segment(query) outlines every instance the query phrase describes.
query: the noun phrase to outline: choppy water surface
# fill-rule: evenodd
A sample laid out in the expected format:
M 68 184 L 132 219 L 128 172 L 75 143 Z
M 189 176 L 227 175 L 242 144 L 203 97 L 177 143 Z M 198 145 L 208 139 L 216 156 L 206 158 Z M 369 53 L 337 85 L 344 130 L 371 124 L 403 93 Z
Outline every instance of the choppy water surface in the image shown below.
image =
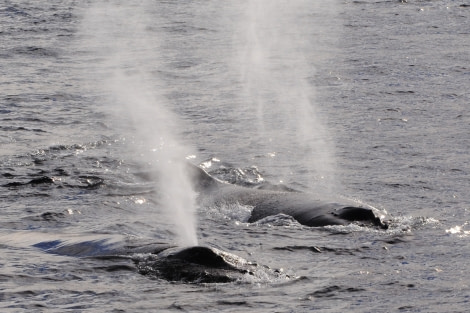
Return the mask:
M 470 252 L 468 153 L 469 149 L 470 7 L 466 1 L 331 1 L 314 4 L 309 1 L 131 1 L 126 4 L 83 2 L 69 0 L 44 2 L 7 0 L 0 4 L 0 209 L 0 305 L 2 312 L 122 311 L 127 312 L 169 311 L 302 312 L 317 310 L 321 312 L 464 312 L 468 305 L 470 292 L 467 265 Z M 312 228 L 278 217 L 251 224 L 245 222 L 250 208 L 238 206 L 197 207 L 197 239 L 200 245 L 212 246 L 286 273 L 278 278 L 253 277 L 226 284 L 191 284 L 173 283 L 140 275 L 132 259 L 93 259 L 46 254 L 34 244 L 59 240 L 70 244 L 102 239 L 130 245 L 177 242 L 175 224 L 167 215 L 168 198 L 162 187 L 160 153 L 169 146 L 182 155 L 169 155 L 165 161 L 187 157 L 195 164 L 202 163 L 219 178 L 242 184 L 254 184 L 262 180 L 275 184 L 280 183 L 320 196 L 325 194 L 356 199 L 386 212 L 392 226 L 386 232 L 357 226 Z M 173 199 L 189 192 L 183 188 Z

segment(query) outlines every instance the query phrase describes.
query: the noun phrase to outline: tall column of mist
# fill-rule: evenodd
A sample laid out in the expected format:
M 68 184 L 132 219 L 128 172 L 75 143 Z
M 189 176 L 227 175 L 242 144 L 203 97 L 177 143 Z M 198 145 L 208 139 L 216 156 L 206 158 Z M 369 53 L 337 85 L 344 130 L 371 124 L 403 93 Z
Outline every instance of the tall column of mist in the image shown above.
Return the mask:
M 315 72 L 315 62 L 319 61 L 327 48 L 318 35 L 325 36 L 325 32 L 333 30 L 324 28 L 321 10 L 331 13 L 331 4 L 319 4 L 319 1 L 297 0 L 292 1 L 280 0 L 248 0 L 246 4 L 245 15 L 239 25 L 235 40 L 239 53 L 237 63 L 241 68 L 242 83 L 245 87 L 245 96 L 248 105 L 252 106 L 258 122 L 257 129 L 260 147 L 264 148 L 266 153 L 273 156 L 273 163 L 282 161 L 291 165 L 287 172 L 277 174 L 284 176 L 295 175 L 310 187 L 322 186 L 331 191 L 336 186 L 335 175 L 334 146 L 316 107 L 315 89 L 311 82 Z
M 157 221 L 163 217 L 176 226 L 172 229 L 176 234 L 175 240 L 180 246 L 197 245 L 195 206 L 195 194 L 186 173 L 184 158 L 188 153 L 194 150 L 182 145 L 178 137 L 181 122 L 167 106 L 163 93 L 165 86 L 158 78 L 159 68 L 161 64 L 158 22 L 152 19 L 149 12 L 155 9 L 155 2 L 150 1 L 108 1 L 93 5 L 85 10 L 81 27 L 83 50 L 92 51 L 93 66 L 89 66 L 90 81 L 94 82 L 91 87 L 97 92 L 105 95 L 106 109 L 108 115 L 118 123 L 129 123 L 127 130 L 117 125 L 112 125 L 125 131 L 131 130 L 127 135 L 132 138 L 135 154 L 156 183 L 155 192 L 159 204 L 154 216 L 142 216 L 142 219 L 150 223 L 153 218 Z

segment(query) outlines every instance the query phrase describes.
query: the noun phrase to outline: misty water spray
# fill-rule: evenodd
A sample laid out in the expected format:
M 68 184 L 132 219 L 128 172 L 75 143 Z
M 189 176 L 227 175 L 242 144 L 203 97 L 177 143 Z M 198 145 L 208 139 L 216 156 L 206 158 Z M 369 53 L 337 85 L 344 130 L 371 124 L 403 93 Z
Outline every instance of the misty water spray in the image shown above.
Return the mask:
M 175 241 L 182 246 L 197 245 L 195 209 L 195 201 L 196 195 L 192 188 L 185 169 L 185 155 L 191 151 L 178 137 L 178 130 L 182 127 L 178 118 L 167 106 L 164 94 L 164 84 L 159 80 L 160 56 L 161 51 L 158 33 L 158 21 L 151 20 L 149 12 L 156 7 L 153 1 L 135 1 L 128 2 L 110 1 L 92 5 L 84 14 L 82 30 L 84 42 L 95 57 L 94 64 L 95 68 L 90 69 L 90 76 L 101 82 L 94 87 L 105 96 L 110 115 L 116 117 L 116 123 L 129 123 L 133 142 L 132 146 L 145 169 L 152 177 L 155 182 L 155 190 L 159 212 L 152 216 L 141 216 L 147 222 L 164 217 L 173 225 L 172 231 L 176 236 Z
M 286 1 L 282 0 L 248 0 L 245 6 L 245 12 L 242 16 L 235 39 L 237 43 L 238 57 L 236 64 L 240 65 L 241 80 L 243 85 L 247 105 L 251 106 L 253 114 L 257 116 L 257 130 L 260 148 L 267 154 L 275 156 L 273 162 L 280 162 L 283 157 L 284 164 L 291 164 L 287 173 L 278 173 L 282 176 L 295 175 L 297 181 L 302 180 L 311 187 L 320 184 L 330 190 L 335 183 L 335 172 L 334 149 L 330 135 L 326 130 L 325 124 L 318 110 L 315 85 L 311 82 L 315 74 L 315 59 L 320 60 L 322 51 L 318 48 L 326 48 L 325 42 L 318 42 L 315 32 L 326 31 L 323 25 L 321 10 L 329 10 L 327 5 L 305 0 Z M 305 28 L 306 23 L 312 27 Z

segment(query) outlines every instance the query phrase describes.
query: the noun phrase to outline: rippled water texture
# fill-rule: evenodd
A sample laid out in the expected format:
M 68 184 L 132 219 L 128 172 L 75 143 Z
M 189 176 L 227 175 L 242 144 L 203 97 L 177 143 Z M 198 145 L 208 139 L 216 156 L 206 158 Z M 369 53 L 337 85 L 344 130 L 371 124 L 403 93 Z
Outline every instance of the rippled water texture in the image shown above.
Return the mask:
M 467 312 L 470 292 L 467 265 L 470 255 L 470 197 L 469 164 L 470 6 L 465 0 L 351 1 L 156 1 L 26 1 L 4 0 L 0 5 L 0 306 L 1 312 L 176 312 Z M 315 198 L 349 199 L 374 206 L 391 224 L 387 231 L 357 225 L 309 228 L 286 216 L 280 215 L 247 224 L 251 208 L 233 202 L 197 206 L 177 160 L 186 158 L 219 179 L 249 188 L 286 187 L 309 193 Z M 194 208 L 197 222 L 195 233 L 199 244 L 231 253 L 262 269 L 229 283 L 173 283 L 144 273 L 141 264 L 152 257 L 147 247 L 181 244 L 181 228 L 176 226 L 173 207 Z M 112 251 L 134 251 L 131 255 Z

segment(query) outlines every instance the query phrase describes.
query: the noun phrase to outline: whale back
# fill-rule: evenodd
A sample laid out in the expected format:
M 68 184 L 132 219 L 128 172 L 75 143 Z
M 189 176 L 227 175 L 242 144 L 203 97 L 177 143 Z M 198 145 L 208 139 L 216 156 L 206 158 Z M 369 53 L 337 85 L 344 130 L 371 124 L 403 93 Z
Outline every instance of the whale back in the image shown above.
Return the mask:
M 195 191 L 200 192 L 206 192 L 214 189 L 220 187 L 223 183 L 212 177 L 203 169 L 190 163 L 187 163 L 187 167 L 188 175 Z
M 297 191 L 289 188 L 277 189 L 270 188 L 266 189 L 250 188 L 231 184 L 220 181 L 212 177 L 205 171 L 202 168 L 189 164 L 188 169 L 195 190 L 203 196 L 198 200 L 202 203 L 208 205 L 207 201 L 217 203 L 237 203 L 243 205 L 249 206 L 253 208 L 250 216 L 248 222 L 252 223 L 269 216 L 280 214 L 289 215 L 302 224 L 308 226 L 318 227 L 330 225 L 345 225 L 353 222 L 357 222 L 386 229 L 388 225 L 382 222 L 380 218 L 376 216 L 371 208 L 355 206 L 355 203 L 338 203 L 334 201 L 328 201 L 316 199 L 312 194 Z
M 171 281 L 176 281 L 190 283 L 226 283 L 241 280 L 248 276 L 250 280 L 254 278 L 261 278 L 270 280 L 284 278 L 280 270 L 272 269 L 266 266 L 259 266 L 233 254 L 222 251 L 215 248 L 200 246 L 191 246 L 193 247 L 174 248 L 163 251 L 156 256 L 138 264 L 138 269 L 141 274 Z

